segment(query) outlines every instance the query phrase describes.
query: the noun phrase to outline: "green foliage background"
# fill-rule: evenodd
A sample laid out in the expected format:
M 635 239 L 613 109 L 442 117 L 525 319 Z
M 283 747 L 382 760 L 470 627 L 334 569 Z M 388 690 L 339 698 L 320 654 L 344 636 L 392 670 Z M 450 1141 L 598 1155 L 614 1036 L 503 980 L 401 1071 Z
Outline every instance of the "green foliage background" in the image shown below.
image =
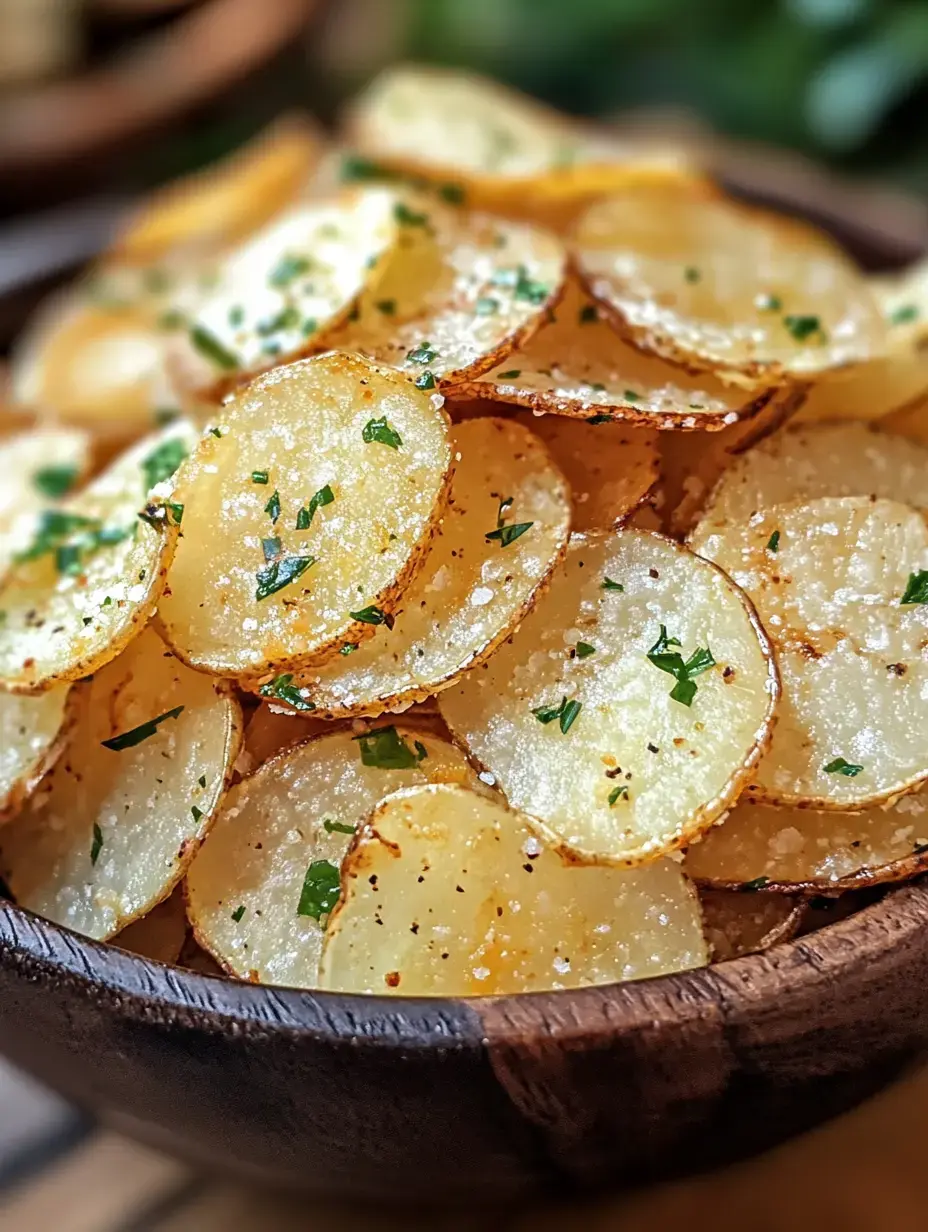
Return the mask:
M 834 164 L 890 174 L 899 182 L 925 191 L 928 182 L 928 0 L 407 0 L 401 40 L 409 58 L 474 67 L 580 114 L 606 115 L 630 106 L 663 105 L 690 107 L 720 131 L 798 148 Z

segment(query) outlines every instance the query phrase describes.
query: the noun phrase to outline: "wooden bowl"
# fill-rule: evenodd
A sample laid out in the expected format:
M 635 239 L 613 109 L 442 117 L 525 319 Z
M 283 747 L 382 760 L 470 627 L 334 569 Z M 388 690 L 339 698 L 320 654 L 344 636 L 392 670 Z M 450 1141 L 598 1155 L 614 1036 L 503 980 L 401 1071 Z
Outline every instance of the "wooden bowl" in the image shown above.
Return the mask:
M 717 1164 L 765 1148 L 851 1106 L 906 1069 L 928 1046 L 928 884 L 901 886 L 854 916 L 762 955 L 624 986 L 470 1001 L 360 997 L 256 987 L 164 967 L 82 938 L 0 902 L 0 1047 L 16 1064 L 117 1127 L 186 1158 L 275 1184 L 361 1199 L 474 1203 L 574 1189 L 636 1184 Z M 914 255 L 914 242 L 861 217 L 853 194 L 813 194 L 780 201 L 828 223 L 870 265 Z

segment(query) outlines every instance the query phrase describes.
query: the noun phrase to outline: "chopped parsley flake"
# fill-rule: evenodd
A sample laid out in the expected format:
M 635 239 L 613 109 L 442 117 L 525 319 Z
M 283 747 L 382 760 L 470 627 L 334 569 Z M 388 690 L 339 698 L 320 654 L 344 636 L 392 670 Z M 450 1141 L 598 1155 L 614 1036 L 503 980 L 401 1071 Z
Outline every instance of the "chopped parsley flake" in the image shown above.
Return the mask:
M 280 557 L 282 550 L 282 540 L 278 537 L 262 538 L 262 546 L 265 562 L 269 562 Z
M 432 371 L 425 371 L 416 377 L 413 385 L 422 390 L 431 390 L 436 388 L 436 382 Z
M 323 828 L 328 833 L 339 833 L 352 835 L 357 832 L 357 827 L 353 825 L 349 825 L 326 818 L 323 822 Z
M 394 623 L 392 616 L 385 613 L 378 607 L 373 604 L 359 611 L 355 611 L 348 613 L 352 618 L 363 623 L 377 626 L 382 625 L 392 629 Z
M 608 414 L 597 414 L 586 419 L 586 422 L 592 425 L 604 424 L 613 422 L 613 417 Z
M 609 807 L 613 807 L 620 798 L 628 798 L 629 789 L 627 785 L 618 785 L 609 793 L 608 800 Z
M 773 554 L 777 554 L 780 540 L 780 532 L 777 528 L 771 535 L 766 545 L 766 550 Z
M 385 417 L 369 420 L 362 430 L 362 440 L 366 443 L 380 443 L 397 450 L 403 443 L 400 434 L 392 428 Z
M 385 168 L 369 159 L 359 155 L 349 154 L 342 159 L 339 173 L 340 179 L 345 182 L 365 181 L 392 178 L 391 173 Z
M 203 818 L 204 814 L 202 810 L 198 806 L 194 805 L 191 809 L 191 814 L 195 822 L 199 822 Z
M 416 767 L 421 759 L 406 743 L 397 731 L 396 727 L 391 725 L 362 734 L 353 738 L 359 745 L 361 761 L 364 766 L 386 769 L 411 769 Z
M 298 514 L 295 529 L 300 530 L 306 530 L 310 527 L 317 509 L 333 503 L 335 498 L 330 485 L 325 485 L 312 496 L 308 508 L 301 508 Z
M 915 604 L 928 604 L 928 571 L 920 570 L 916 573 L 910 573 L 904 592 L 900 600 L 900 605 Z
M 310 712 L 316 709 L 315 704 L 303 697 L 301 691 L 292 684 L 293 678 L 293 673 L 284 673 L 259 688 L 260 695 L 266 698 L 271 698 L 283 701 L 295 709 L 302 712 Z
M 690 284 L 698 283 L 701 279 L 701 272 L 697 267 L 691 266 L 687 266 L 684 270 L 684 277 L 686 282 Z
M 433 361 L 438 356 L 438 352 L 432 348 L 428 341 L 424 341 L 417 346 L 408 351 L 406 357 L 408 361 L 421 364 L 427 364 Z
M 295 581 L 312 566 L 316 563 L 317 557 L 311 556 L 286 557 L 268 564 L 257 572 L 256 578 L 257 584 L 255 595 L 256 601 L 261 601 L 278 592 Z
M 310 864 L 305 876 L 297 909 L 297 915 L 311 917 L 319 921 L 323 915 L 329 915 L 337 903 L 340 892 L 340 876 L 338 868 L 332 863 L 326 860 L 316 860 Z
M 455 205 L 459 205 L 463 204 L 466 198 L 466 193 L 464 187 L 456 183 L 450 182 L 439 185 L 438 192 L 440 197 L 449 204 Z
M 499 373 L 497 379 L 513 379 L 518 378 L 521 374 L 521 369 L 512 369 Z
M 764 888 L 770 883 L 770 879 L 766 876 L 760 876 L 752 880 L 742 883 L 739 888 L 741 892 L 754 892 Z
M 624 592 L 624 585 L 613 580 L 607 576 L 606 576 L 601 584 L 600 589 L 607 591 L 613 591 Z
M 596 648 L 592 645 L 583 641 L 578 641 L 575 648 L 577 658 L 583 659 L 595 653 Z
M 264 512 L 270 517 L 273 524 L 276 524 L 281 514 L 281 506 L 279 492 L 276 488 L 264 507 Z
M 245 905 L 241 905 L 234 910 L 231 914 L 232 920 L 237 923 L 241 922 L 246 910 Z
M 918 318 L 919 314 L 919 307 L 915 304 L 906 304 L 898 307 L 889 314 L 888 320 L 891 325 L 900 325 L 910 323 Z
M 475 313 L 479 316 L 484 316 L 493 315 L 499 310 L 499 304 L 497 300 L 491 297 L 485 296 L 480 296 L 475 303 Z
M 755 305 L 759 311 L 770 311 L 777 312 L 782 309 L 782 302 L 779 296 L 773 294 L 765 293 L 756 297 L 755 301 Z
M 658 669 L 675 677 L 676 683 L 670 694 L 672 699 L 686 706 L 691 706 L 697 687 L 693 678 L 716 665 L 714 658 L 709 648 L 697 648 L 685 663 L 679 651 L 670 651 L 668 647 L 681 646 L 679 639 L 668 637 L 666 627 L 661 625 L 658 639 L 647 653 L 647 658 Z
M 546 285 L 529 277 L 526 267 L 520 264 L 517 268 L 500 270 L 490 279 L 494 286 L 512 288 L 515 300 L 523 300 L 537 305 L 543 303 L 549 294 L 550 288 Z
M 341 655 L 346 656 L 352 653 L 358 649 L 358 644 L 354 643 L 347 643 L 340 648 L 339 652 Z
M 178 718 L 185 708 L 181 705 L 170 710 L 153 719 L 142 724 L 137 727 L 103 742 L 102 746 L 112 751 L 122 751 L 136 746 L 155 735 L 159 728 L 164 722 Z
M 172 477 L 187 456 L 188 450 L 183 440 L 175 436 L 165 441 L 141 462 L 146 491 Z
M 267 485 L 269 481 L 269 473 L 266 471 L 253 471 L 251 474 L 251 480 L 253 484 L 262 485 Z
M 201 775 L 198 780 L 198 783 L 200 787 L 205 789 L 207 784 L 207 780 L 205 775 Z
M 564 695 L 557 707 L 540 707 L 532 709 L 532 713 L 538 721 L 545 725 L 557 720 L 561 732 L 566 735 L 582 709 L 582 703 L 568 699 Z
M 534 525 L 533 521 L 508 525 L 503 525 L 490 532 L 485 533 L 485 537 L 488 541 L 495 540 L 499 541 L 502 548 L 509 546 L 528 531 Z
M 215 365 L 226 370 L 233 370 L 239 367 L 238 357 L 224 346 L 211 332 L 201 325 L 195 324 L 189 331 L 190 341 L 196 350 Z
M 396 299 L 389 298 L 381 300 L 375 302 L 376 309 L 384 315 L 391 316 L 395 314 L 396 310 Z
M 34 486 L 42 494 L 51 499 L 59 499 L 68 493 L 73 487 L 78 475 L 78 467 L 71 465 L 62 465 L 43 468 L 34 473 L 32 480 Z
M 97 862 L 104 843 L 102 831 L 98 823 L 93 823 L 93 838 L 90 853 L 91 864 L 95 866 Z
M 394 207 L 394 218 L 399 224 L 407 226 L 427 226 L 429 220 L 427 213 L 414 211 L 407 205 L 403 202 L 398 202 Z
M 239 327 L 244 323 L 244 307 L 240 305 L 236 305 L 229 309 L 228 317 L 229 325 L 235 328 Z
M 786 315 L 783 319 L 785 327 L 797 342 L 803 342 L 816 334 L 821 342 L 825 340 L 825 335 L 817 315 Z
M 850 763 L 842 757 L 837 757 L 822 768 L 825 774 L 840 774 L 846 777 L 855 777 L 864 771 L 864 766 L 858 764 Z
M 269 275 L 269 286 L 279 289 L 285 288 L 295 279 L 309 270 L 311 263 L 309 259 L 304 256 L 288 254 L 282 257 Z

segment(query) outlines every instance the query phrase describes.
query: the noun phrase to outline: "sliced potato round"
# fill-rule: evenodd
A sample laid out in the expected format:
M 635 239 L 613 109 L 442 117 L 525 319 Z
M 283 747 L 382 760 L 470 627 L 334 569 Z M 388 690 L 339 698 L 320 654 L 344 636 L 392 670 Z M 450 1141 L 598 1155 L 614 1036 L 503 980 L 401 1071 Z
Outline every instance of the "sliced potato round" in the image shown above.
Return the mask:
M 75 714 L 76 695 L 69 686 L 59 686 L 37 697 L 0 693 L 0 821 L 9 817 L 35 789 L 44 775 L 60 754 Z
M 117 237 L 112 248 L 120 259 L 145 262 L 156 261 L 182 247 L 194 246 L 215 249 L 241 241 L 293 202 L 313 171 L 323 151 L 323 138 L 314 123 L 302 113 L 286 115 L 237 151 L 204 170 L 171 182 L 149 196 L 140 209 L 134 212 Z
M 280 694 L 280 701 L 292 697 L 298 706 L 310 705 L 328 717 L 352 714 L 378 714 L 388 709 L 399 709 L 449 686 L 463 671 L 485 660 L 520 623 L 566 549 L 570 528 L 570 495 L 563 478 L 539 439 L 520 424 L 484 417 L 452 428 L 452 444 L 457 461 L 448 505 L 421 571 L 403 595 L 391 629 L 383 625 L 351 654 L 335 656 L 322 666 L 296 674 Z
M 694 176 L 680 152 L 667 148 L 643 148 L 606 138 L 511 89 L 472 74 L 432 67 L 401 65 L 384 71 L 363 93 L 348 114 L 346 141 L 368 158 L 391 170 L 451 183 L 471 204 L 504 212 L 542 212 L 549 202 L 575 199 L 580 201 L 638 180 L 679 182 Z
M 162 266 L 106 265 L 43 304 L 16 345 L 12 363 L 12 393 L 18 403 L 53 413 L 59 420 L 88 429 L 96 439 L 125 444 L 177 411 L 178 399 L 168 367 L 175 338 L 202 297 L 211 273 L 197 263 L 167 262 Z
M 207 433 L 179 476 L 176 499 L 185 506 L 184 530 L 159 613 L 165 635 L 182 659 L 198 669 L 224 675 L 253 676 L 322 660 L 343 645 L 362 642 L 380 622 L 388 624 L 419 564 L 444 505 L 451 464 L 448 424 L 439 400 L 417 389 L 397 372 L 378 369 L 359 357 L 332 353 L 274 370 L 256 380 L 223 408 L 219 426 Z
M 457 747 L 417 729 L 382 724 L 372 729 L 361 726 L 313 739 L 274 758 L 232 790 L 216 826 L 191 867 L 187 879 L 188 914 L 198 940 L 232 974 L 257 982 L 310 988 L 318 986 L 318 966 L 323 936 L 321 919 L 331 911 L 338 893 L 338 870 L 356 829 L 381 798 L 402 787 L 431 781 L 480 785 L 475 772 Z
M 453 391 L 467 397 L 486 398 L 585 420 L 605 417 L 658 429 L 720 429 L 757 414 L 772 396 L 772 391 L 752 394 L 724 384 L 709 373 L 692 375 L 654 356 L 642 353 L 620 337 L 574 279 L 568 279 L 566 293 L 549 321 L 522 348 L 504 358 L 491 371 Z
M 179 885 L 170 896 L 156 906 L 142 918 L 129 925 L 111 939 L 113 944 L 120 948 L 145 958 L 169 965 L 177 964 L 187 937 L 186 907 L 182 889 Z
M 420 388 L 448 390 L 491 369 L 539 329 L 562 293 L 565 275 L 566 253 L 560 241 L 546 231 L 482 214 L 461 215 L 440 205 L 420 202 L 413 208 L 406 205 L 404 243 L 397 248 L 374 289 L 361 298 L 357 320 L 350 320 L 328 340 L 332 346 L 358 352 L 411 374 Z
M 858 812 L 823 811 L 797 807 L 773 807 L 746 802 L 733 809 L 725 821 L 688 850 L 686 864 L 691 876 L 704 883 L 718 886 L 755 885 L 761 888 L 831 892 L 911 878 L 928 867 L 928 795 L 921 791 L 903 796 L 887 807 L 874 806 Z
M 888 433 L 877 432 L 858 422 L 814 425 L 795 424 L 740 454 L 722 474 L 690 539 L 690 544 L 698 553 L 712 557 L 714 537 L 727 534 L 728 527 L 747 523 L 755 512 L 767 510 L 776 505 L 828 497 L 860 496 L 893 499 L 928 509 L 924 478 L 928 471 L 928 449 Z
M 0 587 L 0 609 L 6 614 L 0 624 L 0 686 L 14 692 L 42 691 L 59 682 L 76 680 L 93 673 L 117 655 L 146 623 L 158 602 L 177 540 L 183 509 L 171 499 L 171 473 L 197 436 L 191 425 L 180 421 L 161 433 L 143 440 L 122 455 L 75 498 L 42 514 L 30 545 L 19 554 Z
M 0 490 L 0 578 L 4 573 L 15 555 L 26 548 L 33 539 L 40 510 L 65 496 L 79 486 L 89 470 L 91 458 L 90 439 L 86 433 L 77 429 L 39 427 L 33 431 L 17 434 L 0 441 L 0 470 L 4 477 Z
M 742 454 L 776 433 L 797 414 L 804 402 L 805 387 L 786 387 L 767 402 L 759 413 L 748 419 L 711 433 L 663 433 L 659 439 L 661 478 L 657 503 L 662 509 L 665 527 L 675 536 L 682 537 L 692 530 L 711 492 Z
M 928 779 L 928 598 L 924 593 L 928 567 L 928 528 L 921 513 L 901 503 L 867 497 L 825 498 L 801 504 L 781 505 L 718 529 L 700 543 L 700 551 L 721 566 L 753 599 L 776 648 L 784 692 L 771 745 L 749 790 L 754 798 L 809 807 L 849 809 L 888 800 Z
M 719 962 L 766 950 L 791 938 L 802 923 L 804 906 L 798 899 L 784 895 L 763 895 L 738 891 L 716 890 L 701 890 L 700 897 L 705 934 L 713 961 Z
M 751 776 L 769 740 L 779 683 L 769 646 L 749 603 L 724 574 L 670 540 L 646 532 L 622 530 L 573 538 L 565 563 L 555 574 L 549 592 L 502 651 L 440 696 L 441 712 L 454 734 L 495 777 L 510 803 L 537 818 L 544 832 L 577 860 L 632 865 L 653 858 L 691 841 L 731 805 Z
M 606 530 L 622 524 L 650 498 L 659 478 L 658 438 L 656 431 L 620 423 L 592 424 L 571 420 L 559 415 L 522 412 L 516 418 L 543 440 L 570 485 L 572 511 L 571 526 L 574 531 Z
M 239 705 L 208 677 L 191 671 L 172 656 L 154 632 L 146 629 L 119 658 L 98 672 L 79 698 L 79 716 L 66 751 L 22 813 L 4 828 L 0 840 L 0 868 L 18 904 L 87 936 L 108 940 L 169 895 L 183 876 L 214 817 L 237 753 L 241 726 Z
M 217 394 L 251 376 L 306 354 L 349 312 L 365 286 L 378 279 L 380 262 L 397 243 L 399 198 L 390 188 L 374 187 L 343 192 L 336 200 L 298 206 L 254 236 L 221 264 L 217 289 L 199 308 L 173 358 L 175 375 L 181 387 Z
M 808 225 L 716 197 L 681 194 L 660 186 L 638 185 L 595 203 L 577 224 L 575 239 L 579 272 L 593 296 L 635 345 L 697 371 L 707 369 L 733 383 L 752 385 L 822 373 L 877 357 L 885 350 L 885 323 L 872 293 L 862 275 L 828 237 Z
M 414 996 L 502 995 L 619 982 L 703 966 L 707 959 L 698 900 L 676 862 L 664 859 L 635 870 L 571 866 L 536 837 L 530 819 L 485 796 L 456 786 L 419 786 L 395 793 L 379 805 L 352 844 L 342 867 L 342 895 L 327 924 L 320 968 L 320 986 L 337 991 Z

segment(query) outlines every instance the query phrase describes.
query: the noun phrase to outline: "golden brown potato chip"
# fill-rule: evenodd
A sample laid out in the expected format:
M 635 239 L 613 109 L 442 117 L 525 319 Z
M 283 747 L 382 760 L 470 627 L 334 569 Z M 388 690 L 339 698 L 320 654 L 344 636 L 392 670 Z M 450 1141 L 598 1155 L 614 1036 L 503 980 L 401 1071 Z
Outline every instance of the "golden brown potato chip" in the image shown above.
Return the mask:
M 411 374 L 419 388 L 449 390 L 491 369 L 542 327 L 550 308 L 558 302 L 564 286 L 566 254 L 561 242 L 545 230 L 481 214 L 461 215 L 438 204 L 419 201 L 414 206 L 404 205 L 404 239 L 386 263 L 381 280 L 361 298 L 357 320 L 350 320 L 326 341 L 335 348 L 358 352 Z
M 299 205 L 271 223 L 222 261 L 215 291 L 201 304 L 172 359 L 179 386 L 214 396 L 259 373 L 307 354 L 347 315 L 366 286 L 379 281 L 381 264 L 398 241 L 401 198 L 389 188 L 380 187 L 344 191 L 336 200 Z
M 911 878 L 928 866 L 928 795 L 922 791 L 903 796 L 888 806 L 873 806 L 858 812 L 819 811 L 800 807 L 773 807 L 747 802 L 736 807 L 721 826 L 716 827 L 688 851 L 686 865 L 691 876 L 706 884 L 732 886 L 746 883 L 761 888 L 832 892 Z
M 721 566 L 752 597 L 776 649 L 783 690 L 772 742 L 749 789 L 753 797 L 782 804 L 824 809 L 852 809 L 890 800 L 928 778 L 928 531 L 921 513 L 901 503 L 868 497 L 845 497 L 774 506 L 725 526 L 713 522 L 713 533 L 699 539 L 699 552 Z
M 797 899 L 784 895 L 763 895 L 749 892 L 718 890 L 701 890 L 700 897 L 705 935 L 714 962 L 719 962 L 766 950 L 791 938 L 796 932 L 802 920 L 804 907 Z
M 0 586 L 0 685 L 13 692 L 42 691 L 57 683 L 76 680 L 93 673 L 116 656 L 147 623 L 159 599 L 178 536 L 184 509 L 172 499 L 172 475 L 197 435 L 191 426 L 181 421 L 159 434 L 139 441 L 74 498 L 41 514 L 30 545 L 20 552 Z
M 36 697 L 0 693 L 0 822 L 11 816 L 34 790 L 60 754 L 69 730 L 75 718 L 77 694 L 70 686 L 62 685 Z
M 620 337 L 573 278 L 568 280 L 566 294 L 549 321 L 520 349 L 507 356 L 489 372 L 454 391 L 465 397 L 486 398 L 595 422 L 606 418 L 658 429 L 721 429 L 757 414 L 771 399 L 773 392 L 752 393 L 724 384 L 709 373 L 693 375 L 656 357 L 642 353 Z
M 312 988 L 318 986 L 318 965 L 323 936 L 321 919 L 330 911 L 338 894 L 338 868 L 357 828 L 380 799 L 401 787 L 430 781 L 480 785 L 475 772 L 459 749 L 418 729 L 382 724 L 369 728 L 363 726 L 319 737 L 278 755 L 232 790 L 215 828 L 190 869 L 187 880 L 188 913 L 198 939 L 230 973 L 258 982 Z
M 452 732 L 495 777 L 510 803 L 538 820 L 541 830 L 578 860 L 619 865 L 641 863 L 687 843 L 728 809 L 752 775 L 769 740 L 778 682 L 769 644 L 746 598 L 723 573 L 668 539 L 636 530 L 574 536 L 565 563 L 556 571 L 549 590 L 512 639 L 490 660 L 440 696 L 441 711 Z
M 398 65 L 383 72 L 355 102 L 348 115 L 345 140 L 365 158 L 350 160 L 347 174 L 368 174 L 379 169 L 435 180 L 448 200 L 463 199 L 473 206 L 521 216 L 545 216 L 552 206 L 574 204 L 639 181 L 685 183 L 696 177 L 681 152 L 672 148 L 634 144 L 602 135 L 521 94 L 477 75 L 430 66 Z
M 744 386 L 769 385 L 787 378 L 806 378 L 881 356 L 885 349 L 885 323 L 872 293 L 862 275 L 828 237 L 808 225 L 716 197 L 695 197 L 658 186 L 638 185 L 595 203 L 578 222 L 574 238 L 579 272 L 590 292 L 634 345 L 696 371 L 709 370 L 721 378 Z
M 698 901 L 676 862 L 664 859 L 635 870 L 571 866 L 537 838 L 530 819 L 495 800 L 458 786 L 419 786 L 395 793 L 378 806 L 351 845 L 342 867 L 342 895 L 327 924 L 320 968 L 320 986 L 337 991 L 414 996 L 500 995 L 619 982 L 703 966 L 707 961 Z
M 147 263 L 157 261 L 183 247 L 217 249 L 243 240 L 293 202 L 310 177 L 321 156 L 325 142 L 319 130 L 304 113 L 286 115 L 241 148 L 201 171 L 173 181 L 151 194 L 125 224 L 112 247 L 118 258 Z
M 259 676 L 318 661 L 371 635 L 378 624 L 389 624 L 406 587 L 418 569 L 444 505 L 452 460 L 447 419 L 437 398 L 415 388 L 400 373 L 375 367 L 360 357 L 331 353 L 276 369 L 256 380 L 222 408 L 217 427 L 208 432 L 179 476 L 176 500 L 185 505 L 184 530 L 158 614 L 165 636 L 183 660 L 198 669 L 222 675 Z
M 519 424 L 486 417 L 455 426 L 451 443 L 457 460 L 448 505 L 420 572 L 402 596 L 392 627 L 381 626 L 349 655 L 337 655 L 321 666 L 289 676 L 282 689 L 265 682 L 263 693 L 314 709 L 329 717 L 399 710 L 448 686 L 466 670 L 485 660 L 517 626 L 535 601 L 566 548 L 570 530 L 570 496 L 562 476 L 538 438 Z
M 147 630 L 116 660 L 101 670 L 79 697 L 79 715 L 66 750 L 23 812 L 3 829 L 0 839 L 0 867 L 17 903 L 42 916 L 96 939 L 110 939 L 169 895 L 185 873 L 216 812 L 235 759 L 240 738 L 239 705 L 208 677 L 191 671 L 172 656 L 154 632 Z

